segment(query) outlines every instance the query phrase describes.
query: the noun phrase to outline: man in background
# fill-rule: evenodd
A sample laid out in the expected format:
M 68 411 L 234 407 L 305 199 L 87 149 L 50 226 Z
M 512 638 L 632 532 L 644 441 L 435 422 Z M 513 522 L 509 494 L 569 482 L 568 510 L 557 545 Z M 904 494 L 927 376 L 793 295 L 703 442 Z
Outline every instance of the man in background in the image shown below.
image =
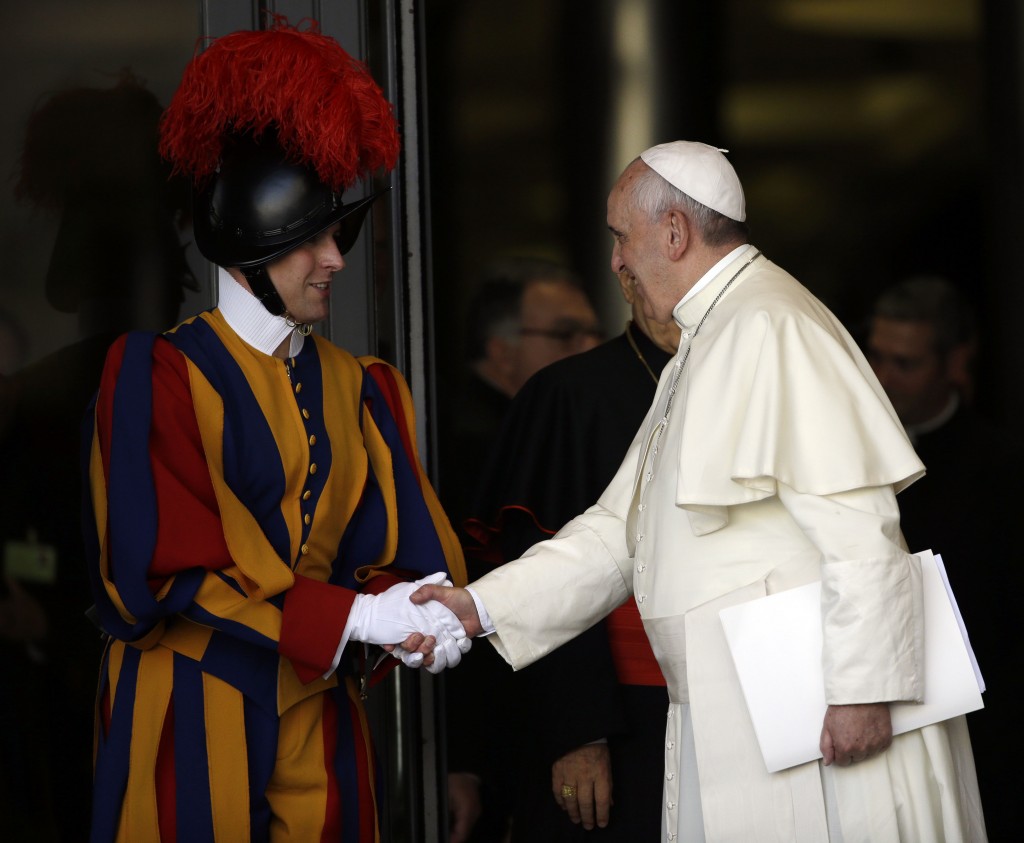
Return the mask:
M 512 803 L 512 841 L 627 841 L 655 839 L 659 833 L 663 742 L 668 698 L 664 680 L 644 631 L 635 603 L 627 602 L 611 615 L 535 665 L 511 676 L 513 732 L 532 734 L 530 741 L 514 742 L 491 727 L 480 728 L 479 740 L 511 771 L 506 774 Z M 615 473 L 653 399 L 660 374 L 678 347 L 680 330 L 674 323 L 660 324 L 646 318 L 632 280 L 624 274 L 617 279 L 632 316 L 622 334 L 592 350 L 561 360 L 538 371 L 514 398 L 489 461 L 467 530 L 475 541 L 466 546 L 467 556 L 489 567 L 520 557 L 530 546 L 545 539 L 600 495 Z M 592 794 L 603 828 L 563 811 L 552 792 L 567 780 Z
M 987 686 L 984 709 L 967 715 L 989 835 L 993 840 L 1010 839 L 1016 799 L 1024 786 L 1011 744 L 1020 741 L 1014 709 L 1019 704 L 1021 636 L 1013 615 L 1023 582 L 1015 538 L 1010 527 L 1017 517 L 1019 446 L 972 407 L 974 358 L 977 342 L 973 309 L 948 279 L 916 276 L 885 290 L 874 305 L 866 340 L 867 356 L 928 472 L 900 496 L 901 527 L 911 549 L 930 548 L 941 555 Z
M 481 471 L 495 447 L 496 438 L 514 396 L 533 374 L 550 364 L 597 346 L 602 336 L 599 320 L 578 276 L 557 262 L 535 257 L 512 257 L 496 260 L 484 269 L 469 308 L 466 347 L 467 369 L 455 395 L 443 404 L 440 444 L 440 491 L 445 510 L 463 541 L 468 540 L 462 528 L 464 520 L 473 513 L 473 502 L 481 481 Z M 485 843 L 503 838 L 509 810 L 506 753 L 496 764 L 493 751 L 483 751 L 479 736 L 482 730 L 467 724 L 466 718 L 514 716 L 511 694 L 511 671 L 494 652 L 486 652 L 459 674 L 448 678 L 451 725 L 448 742 L 453 839 Z M 486 691 L 491 701 L 486 712 L 480 711 L 475 697 Z M 467 562 L 478 576 L 492 567 L 470 558 Z M 465 837 L 479 812 L 484 811 L 472 837 Z
M 452 522 L 458 530 L 476 491 L 480 472 L 512 397 L 535 372 L 553 362 L 596 346 L 602 338 L 600 323 L 579 279 L 568 269 L 552 261 L 537 258 L 517 257 L 494 261 L 485 270 L 469 309 L 467 347 L 468 368 L 457 392 L 442 411 L 440 460 L 441 472 L 441 497 Z
M 479 473 L 514 395 L 533 373 L 565 357 L 595 347 L 601 340 L 601 325 L 579 278 L 561 264 L 539 258 L 515 257 L 495 261 L 486 267 L 469 308 L 469 326 L 466 344 L 467 369 L 457 393 L 442 411 L 440 444 L 441 500 L 458 530 L 479 481 Z

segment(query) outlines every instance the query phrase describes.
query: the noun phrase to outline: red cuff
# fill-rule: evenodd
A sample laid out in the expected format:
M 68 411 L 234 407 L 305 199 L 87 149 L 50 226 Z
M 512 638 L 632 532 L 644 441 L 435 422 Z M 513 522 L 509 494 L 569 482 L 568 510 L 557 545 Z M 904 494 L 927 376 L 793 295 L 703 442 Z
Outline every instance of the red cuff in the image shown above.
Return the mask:
M 324 675 L 331 667 L 356 595 L 355 591 L 296 574 L 294 584 L 285 597 L 281 633 L 278 652 L 290 660 L 300 680 L 306 684 Z M 382 574 L 370 579 L 362 589 L 362 593 L 378 594 L 403 580 L 390 574 Z
M 278 646 L 279 653 L 291 661 L 301 682 L 308 683 L 326 673 L 331 667 L 356 595 L 355 591 L 296 574 L 294 584 L 285 597 L 280 640 Z
M 361 593 L 377 595 L 382 593 L 391 587 L 407 580 L 400 578 L 389 573 L 383 573 L 369 579 L 362 588 Z
M 376 595 L 382 593 L 391 587 L 406 580 L 389 573 L 382 573 L 368 580 L 365 585 L 362 593 L 367 593 Z M 372 688 L 401 663 L 397 659 L 389 658 L 381 662 L 379 666 L 371 672 L 368 685 Z

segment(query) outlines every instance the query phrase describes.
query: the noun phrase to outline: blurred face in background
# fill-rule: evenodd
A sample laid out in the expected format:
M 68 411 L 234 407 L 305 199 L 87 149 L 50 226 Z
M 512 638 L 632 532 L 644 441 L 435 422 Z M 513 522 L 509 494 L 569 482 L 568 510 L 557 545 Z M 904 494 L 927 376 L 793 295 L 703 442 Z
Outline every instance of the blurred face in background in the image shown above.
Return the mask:
M 949 402 L 955 389 L 952 374 L 950 356 L 939 353 L 934 326 L 926 322 L 897 320 L 875 316 L 872 321 L 867 344 L 867 356 L 874 371 L 904 425 L 921 424 L 939 415 Z
M 523 292 L 518 347 L 510 357 L 510 381 L 516 391 L 538 370 L 568 356 L 593 348 L 601 342 L 602 334 L 598 317 L 583 290 L 562 281 L 537 280 L 528 284 Z

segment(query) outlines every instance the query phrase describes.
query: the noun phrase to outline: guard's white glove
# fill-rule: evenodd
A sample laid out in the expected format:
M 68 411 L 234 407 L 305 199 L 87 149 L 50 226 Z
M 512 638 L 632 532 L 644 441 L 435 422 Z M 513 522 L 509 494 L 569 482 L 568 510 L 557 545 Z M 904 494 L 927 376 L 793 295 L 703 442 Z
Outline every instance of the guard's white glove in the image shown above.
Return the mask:
M 443 644 L 439 642 L 433 651 L 434 662 L 425 668 L 429 673 L 436 674 L 447 668 L 453 668 L 460 663 L 462 655 L 468 653 L 472 645 L 472 640 L 468 637 L 450 639 Z M 405 666 L 417 668 L 421 666 L 424 658 L 423 654 L 418 652 L 410 653 L 397 645 L 391 654 L 396 658 L 400 658 Z
M 463 655 L 469 651 L 472 645 L 472 639 L 467 637 L 446 641 L 443 645 L 439 643 L 433 651 L 434 662 L 426 668 L 429 673 L 436 674 L 448 668 L 453 668 L 459 664 Z
M 466 638 L 465 630 L 454 614 L 441 604 L 433 602 L 420 606 L 411 602 L 410 595 L 424 584 L 440 584 L 451 585 L 444 572 L 438 572 L 411 583 L 398 583 L 379 595 L 357 594 L 351 609 L 346 629 L 348 639 L 377 645 L 396 644 L 405 640 L 410 634 L 417 633 L 434 636 L 439 648 L 453 646 L 457 649 L 456 640 Z

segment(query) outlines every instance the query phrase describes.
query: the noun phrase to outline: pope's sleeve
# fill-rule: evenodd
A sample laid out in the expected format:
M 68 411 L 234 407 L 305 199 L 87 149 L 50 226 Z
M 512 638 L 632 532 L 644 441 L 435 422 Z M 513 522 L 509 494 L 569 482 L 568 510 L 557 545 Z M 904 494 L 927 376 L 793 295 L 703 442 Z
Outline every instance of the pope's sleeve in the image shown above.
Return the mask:
M 146 648 L 173 631 L 166 624 L 176 614 L 253 644 L 280 652 L 298 663 L 328 669 L 356 592 L 294 575 L 273 549 L 246 508 L 235 498 L 216 495 L 210 473 L 211 460 L 196 418 L 188 367 L 182 354 L 169 343 L 148 333 L 122 336 L 109 353 L 96 402 L 89 460 L 91 512 L 86 531 L 94 595 L 101 624 L 108 634 Z M 225 518 L 250 519 L 251 529 L 233 530 L 230 548 L 222 525 Z M 285 613 L 286 594 L 293 596 Z
M 778 487 L 780 501 L 821 554 L 823 654 L 826 700 L 830 704 L 842 704 L 922 700 L 923 693 L 924 638 L 922 581 L 919 560 L 906 551 L 899 529 L 899 512 L 892 486 L 868 487 L 825 496 L 799 493 L 781 483 Z

